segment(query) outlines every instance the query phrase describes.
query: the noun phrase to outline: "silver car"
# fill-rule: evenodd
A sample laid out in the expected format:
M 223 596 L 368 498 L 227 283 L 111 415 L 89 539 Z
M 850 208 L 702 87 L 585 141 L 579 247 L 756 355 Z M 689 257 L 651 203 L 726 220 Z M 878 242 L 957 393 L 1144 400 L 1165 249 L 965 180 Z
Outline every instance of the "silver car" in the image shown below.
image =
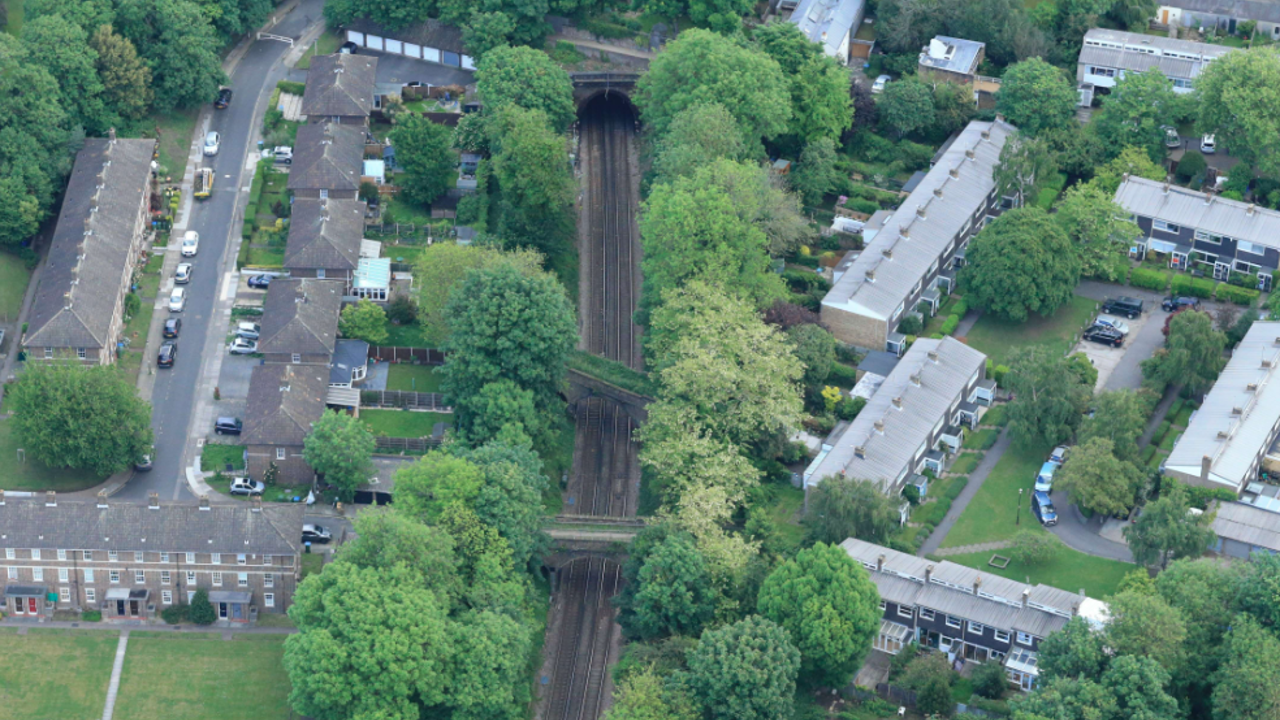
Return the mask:
M 204 144 L 203 154 L 206 156 L 214 156 L 218 154 L 220 143 L 220 135 L 215 131 L 211 131 L 207 133 Z
M 257 340 L 260 335 L 260 326 L 255 322 L 242 321 L 237 324 L 236 331 L 237 337 L 244 338 L 250 340 Z
M 240 337 L 236 337 L 229 347 L 230 354 L 237 354 L 246 355 L 258 352 L 256 341 Z
M 229 491 L 233 495 L 260 495 L 265 491 L 265 486 L 262 482 L 253 480 L 247 477 L 236 477 L 231 480 Z
M 177 284 L 185 284 L 190 282 L 193 265 L 190 263 L 181 263 L 176 267 L 174 281 Z
M 170 312 L 180 312 L 184 310 L 186 298 L 185 290 L 181 288 L 174 288 L 171 294 L 168 307 Z
M 1130 327 L 1123 321 L 1113 316 L 1105 315 L 1099 315 L 1094 322 L 1095 325 L 1100 325 L 1112 328 L 1124 335 L 1128 335 L 1130 331 Z

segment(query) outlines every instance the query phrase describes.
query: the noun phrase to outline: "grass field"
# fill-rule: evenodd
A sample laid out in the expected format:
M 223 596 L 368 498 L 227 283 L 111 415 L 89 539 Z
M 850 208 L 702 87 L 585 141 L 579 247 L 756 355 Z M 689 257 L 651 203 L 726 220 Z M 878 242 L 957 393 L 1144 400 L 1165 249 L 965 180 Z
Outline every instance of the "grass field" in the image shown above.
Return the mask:
M 143 137 L 156 137 L 159 141 L 159 164 L 167 168 L 168 174 L 176 182 L 180 181 L 185 171 L 199 109 L 193 108 L 185 110 L 174 110 L 152 116 L 150 120 L 153 124 L 154 130 L 143 133 Z
M 331 31 L 325 31 L 308 49 L 304 54 L 295 67 L 299 69 L 309 69 L 311 60 L 315 55 L 327 55 L 336 52 L 339 47 L 343 42 L 342 38 Z
M 1004 570 L 987 564 L 993 553 L 987 552 L 949 556 L 945 559 L 1014 580 L 1033 584 L 1042 583 L 1075 593 L 1083 588 L 1089 597 L 1100 598 L 1114 594 L 1124 575 L 1138 567 L 1131 564 L 1088 555 L 1064 546 L 1052 561 L 1038 566 L 1028 567 L 1012 561 Z
M 388 320 L 385 326 L 389 336 L 381 345 L 390 347 L 429 347 L 424 340 L 422 328 L 418 323 L 396 325 Z
M 97 720 L 102 717 L 118 636 L 117 632 L 32 629 L 24 636 L 17 636 L 15 627 L 0 629 L 0 653 L 7 659 L 0 667 L 0 718 L 56 718 L 60 720 Z
M 985 314 L 981 316 L 966 338 L 968 344 L 988 355 L 994 364 L 1006 364 L 1010 356 L 1018 349 L 1033 346 L 1041 346 L 1058 355 L 1064 354 L 1070 347 L 1073 339 L 1084 327 L 1096 310 L 1097 304 L 1095 300 L 1079 296 L 1072 296 L 1071 303 L 1059 309 L 1052 317 L 1033 316 L 1025 322 L 1020 323 L 1007 321 Z
M 19 315 L 30 276 L 30 272 L 23 261 L 15 255 L 7 252 L 0 252 L 0 318 L 6 321 Z
M 290 685 L 282 663 L 284 635 L 236 635 L 234 640 L 224 641 L 218 633 L 190 634 L 132 632 L 130 638 L 114 715 L 114 720 L 151 720 L 171 717 L 189 720 L 285 720 L 293 716 L 286 703 Z
M 415 438 L 431 436 L 434 423 L 444 422 L 448 425 L 452 425 L 452 415 L 448 414 L 427 412 L 413 412 L 401 410 L 362 410 L 359 417 L 375 435 L 405 438 Z
M 29 457 L 22 463 L 17 462 L 17 449 L 21 447 L 21 442 L 13 435 L 10 419 L 0 420 L 0 489 L 9 490 L 28 490 L 35 491 L 54 490 L 58 492 L 71 492 L 89 488 L 100 483 L 105 479 L 86 471 L 62 469 L 52 469 Z
M 244 450 L 243 446 L 215 443 L 206 443 L 202 450 L 201 457 L 201 471 L 225 470 L 226 465 L 230 464 L 236 469 L 243 469 L 245 465 L 243 454 Z
M 394 391 L 403 391 L 436 393 L 440 392 L 441 377 L 436 366 L 415 365 L 399 363 L 390 365 L 386 390 Z
M 1022 496 L 1021 527 L 1040 528 L 1029 510 L 1030 496 L 1036 472 L 1044 461 L 1048 448 L 1022 449 L 1014 442 L 1001 458 L 944 540 L 943 547 L 957 547 L 971 544 L 1009 539 L 1018 528 L 1015 523 L 1019 501 L 1018 489 L 1026 489 Z

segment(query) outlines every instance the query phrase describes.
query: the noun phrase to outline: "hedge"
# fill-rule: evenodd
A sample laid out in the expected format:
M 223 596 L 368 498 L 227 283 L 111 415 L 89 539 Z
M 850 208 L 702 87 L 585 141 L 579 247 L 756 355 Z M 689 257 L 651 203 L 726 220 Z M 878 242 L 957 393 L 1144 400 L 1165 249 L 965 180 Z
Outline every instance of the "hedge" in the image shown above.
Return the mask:
M 284 80 L 282 80 L 277 83 L 277 87 L 281 92 L 302 96 L 305 92 L 305 83 L 301 82 L 295 82 Z
M 1163 291 L 1167 289 L 1169 285 L 1169 273 L 1140 267 L 1133 269 L 1129 280 L 1130 284 L 1136 287 L 1144 288 L 1159 291 Z
M 1179 296 L 1187 296 L 1203 298 L 1211 298 L 1214 290 L 1214 282 L 1206 278 L 1197 278 L 1180 274 L 1173 277 L 1172 284 L 1172 294 Z
M 870 215 L 880 210 L 880 206 L 876 202 L 869 200 L 854 198 L 846 202 L 844 206 L 857 212 Z
M 951 310 L 950 313 L 957 316 L 962 317 L 967 314 L 968 308 L 967 300 L 961 297 L 954 305 Z
M 1256 289 L 1248 288 L 1242 288 L 1224 283 L 1220 283 L 1216 289 L 1216 295 L 1219 300 L 1226 301 L 1245 306 L 1252 305 L 1258 298 L 1260 293 Z
M 954 314 L 949 316 L 943 323 L 940 329 L 940 331 L 944 336 L 949 335 L 955 331 L 960 321 L 960 316 Z
M 1164 438 L 1171 429 L 1172 423 L 1168 420 L 1164 420 L 1159 424 L 1155 433 L 1152 438 L 1152 442 L 1158 445 Z
M 826 382 L 827 385 L 847 386 L 851 387 L 857 383 L 856 377 L 857 371 L 855 367 L 839 362 L 833 362 L 830 369 Z
M 808 255 L 797 255 L 788 261 L 794 264 L 813 268 L 817 268 L 820 263 L 820 259 L 818 256 Z

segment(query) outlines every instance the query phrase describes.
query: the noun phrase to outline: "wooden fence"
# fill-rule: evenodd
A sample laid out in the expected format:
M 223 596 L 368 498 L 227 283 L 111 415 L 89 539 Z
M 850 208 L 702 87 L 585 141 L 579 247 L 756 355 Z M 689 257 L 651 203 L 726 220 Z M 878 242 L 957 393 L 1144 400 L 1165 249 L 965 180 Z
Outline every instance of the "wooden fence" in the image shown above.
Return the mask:
M 384 453 L 425 453 L 439 445 L 442 440 L 437 438 L 403 438 L 380 436 L 375 437 L 376 445 L 375 452 Z
M 446 357 L 442 351 L 435 349 L 408 347 L 380 346 L 369 346 L 368 357 L 377 361 L 394 363 L 399 362 L 416 362 L 420 364 L 433 365 L 443 365 Z
M 371 408 L 407 408 L 438 412 L 452 412 L 452 408 L 444 403 L 443 395 L 439 393 L 428 393 L 405 391 L 394 391 L 362 390 L 360 394 L 361 406 Z

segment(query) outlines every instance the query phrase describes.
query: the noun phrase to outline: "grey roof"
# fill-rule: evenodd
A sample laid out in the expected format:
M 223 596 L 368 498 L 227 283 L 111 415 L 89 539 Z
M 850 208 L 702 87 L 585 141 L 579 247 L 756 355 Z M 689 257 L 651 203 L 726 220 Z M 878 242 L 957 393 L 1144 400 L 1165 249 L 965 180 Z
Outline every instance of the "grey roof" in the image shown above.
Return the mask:
M 1211 526 L 1217 536 L 1257 547 L 1266 548 L 1274 552 L 1280 552 L 1280 514 L 1245 503 L 1233 502 L 1231 503 L 1216 503 L 1216 514 Z
M 163 503 L 154 509 L 143 503 L 106 502 L 106 507 L 98 507 L 95 501 L 58 499 L 55 507 L 47 507 L 43 498 L 36 500 L 8 498 L 0 508 L 0 546 L 11 547 L 128 552 L 145 551 L 266 554 L 293 554 L 298 551 L 305 508 L 303 504 L 264 503 L 260 511 L 255 511 L 246 503 L 213 504 L 203 511 L 196 502 Z
M 248 445 L 301 446 L 311 427 L 323 415 L 329 375 L 327 369 L 317 365 L 265 364 L 254 367 L 251 375 L 243 434 L 244 443 Z
M 1078 65 L 1099 66 L 1133 72 L 1143 72 L 1154 68 L 1167 77 L 1189 80 L 1195 80 L 1209 62 L 1233 49 L 1229 48 L 1185 41 L 1170 41 L 1204 48 L 1203 52 L 1192 49 L 1176 49 L 1162 50 L 1155 48 L 1142 49 L 1141 45 L 1107 41 L 1103 46 L 1089 44 L 1085 41 L 1078 58 Z M 1136 37 L 1160 40 L 1150 36 L 1138 35 Z M 1114 34 L 1118 31 L 1106 31 Z
M 970 40 L 939 35 L 933 38 L 919 55 L 919 65 L 930 68 L 963 74 L 975 74 L 978 64 L 978 56 L 985 47 L 985 43 Z
M 271 282 L 264 305 L 258 351 L 265 353 L 332 354 L 334 350 L 343 288 L 343 281 L 303 278 L 279 278 Z
M 1159 219 L 1181 226 L 1276 248 L 1280 247 L 1280 212 L 1215 195 L 1207 202 L 1204 193 L 1139 177 L 1131 176 L 1124 180 L 1117 189 L 1115 200 L 1123 208 L 1134 214 Z
M 116 300 L 126 277 L 135 238 L 141 230 L 138 220 L 144 194 L 149 191 L 150 166 L 156 141 L 148 139 L 120 139 L 88 138 L 77 157 L 65 191 L 62 207 L 30 312 L 26 344 L 33 347 L 100 348 L 112 340 L 109 336 L 116 309 Z
M 368 359 L 369 343 L 361 340 L 349 339 L 338 339 L 336 343 L 330 366 L 329 383 L 349 384 L 352 380 L 352 370 L 357 367 L 367 365 Z
M 952 403 L 962 398 L 963 389 L 973 376 L 982 372 L 986 358 L 984 354 L 950 337 L 939 339 L 920 338 L 914 343 L 832 448 L 819 455 L 805 472 L 805 485 L 815 485 L 828 476 L 839 475 L 878 482 L 885 490 L 892 488 L 903 471 L 908 471 L 916 453 L 927 441 L 938 421 L 949 416 Z M 928 356 L 936 352 L 936 361 Z
M 872 351 L 867 353 L 857 367 L 858 370 L 886 377 L 890 375 L 901 359 L 895 354 L 884 351 Z
M 841 277 L 823 299 L 822 305 L 886 321 L 929 271 L 929 267 L 943 254 L 995 187 L 991 174 L 1006 140 L 1017 129 L 1001 120 L 991 122 L 973 121 L 964 129 L 915 190 L 906 198 L 849 269 Z
M 317 123 L 300 126 L 294 145 L 294 157 L 287 186 L 289 190 L 323 189 L 328 190 L 358 190 L 363 166 L 365 129 L 361 126 L 326 123 Z
M 944 560 L 936 562 L 850 537 L 840 545 L 850 556 L 864 566 L 883 597 L 897 603 L 920 606 L 1006 631 L 1021 631 L 1042 638 L 1064 626 L 1073 615 L 1092 604 L 1105 610 L 1105 606 L 1084 596 L 1044 585 L 1029 585 Z
M 292 207 L 284 264 L 285 268 L 340 270 L 354 270 L 358 263 L 367 204 L 359 200 L 323 200 L 296 198 Z
M 321 117 L 350 116 L 368 117 L 372 109 L 378 59 L 371 55 L 336 53 L 336 54 L 312 57 L 300 111 L 305 115 Z
M 345 26 L 345 29 L 419 45 L 460 54 L 464 53 L 461 29 L 432 19 L 393 30 L 366 19 L 358 19 Z
M 796 24 L 811 41 L 822 44 L 826 54 L 835 56 L 839 54 L 840 47 L 846 37 L 854 28 L 855 23 L 859 22 L 863 14 L 864 0 L 802 0 L 789 18 L 790 23 Z
M 1280 23 L 1280 3 L 1260 0 L 1161 0 L 1161 4 L 1195 13 L 1241 19 L 1250 19 L 1263 22 Z
M 1082 42 L 1084 47 L 1095 47 L 1130 51 L 1151 56 L 1165 56 L 1190 60 L 1208 60 L 1215 59 L 1233 51 L 1232 47 L 1180 39 L 1102 28 L 1093 28 L 1086 33 Z
M 1255 322 L 1234 351 L 1231 358 L 1165 462 L 1165 467 L 1193 476 L 1201 476 L 1203 458 L 1210 458 L 1209 480 L 1237 491 L 1254 478 L 1246 475 L 1259 455 L 1267 451 L 1275 437 L 1275 428 L 1280 419 L 1280 378 L 1275 377 L 1280 359 L 1280 322 Z

